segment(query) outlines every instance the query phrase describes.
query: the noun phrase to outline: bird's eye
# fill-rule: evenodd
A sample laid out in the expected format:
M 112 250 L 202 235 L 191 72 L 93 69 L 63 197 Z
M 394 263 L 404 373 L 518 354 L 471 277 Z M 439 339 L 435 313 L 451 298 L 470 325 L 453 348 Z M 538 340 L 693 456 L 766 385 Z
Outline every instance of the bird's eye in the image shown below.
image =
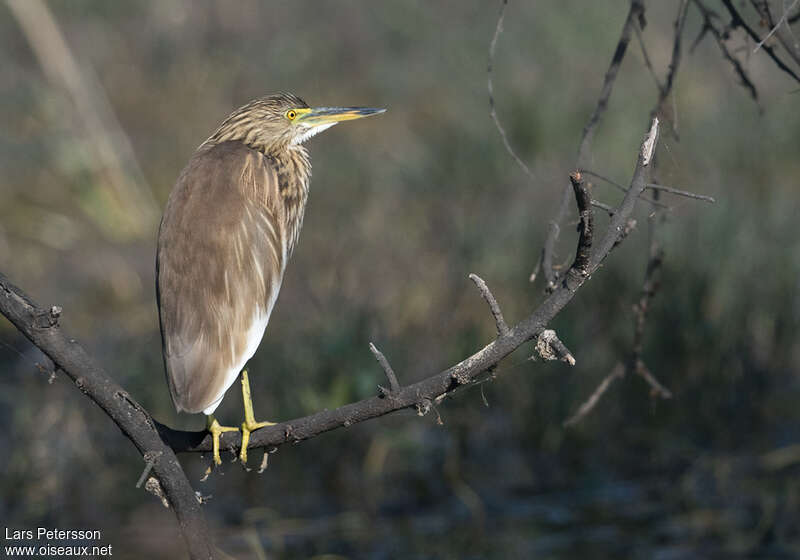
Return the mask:
M 296 118 L 297 114 L 295 110 L 288 110 L 285 115 L 289 120 L 293 120 Z

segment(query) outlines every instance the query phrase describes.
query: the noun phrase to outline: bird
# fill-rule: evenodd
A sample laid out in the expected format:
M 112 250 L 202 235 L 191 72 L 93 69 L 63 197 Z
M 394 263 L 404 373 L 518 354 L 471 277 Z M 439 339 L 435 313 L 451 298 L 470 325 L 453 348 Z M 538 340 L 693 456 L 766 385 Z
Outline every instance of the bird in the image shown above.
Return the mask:
M 361 107 L 310 107 L 300 97 L 289 93 L 279 93 L 255 99 L 232 112 L 196 150 L 180 174 L 168 198 L 159 228 L 156 261 L 156 296 L 166 377 L 172 401 L 178 412 L 206 414 L 206 429 L 212 435 L 214 464 L 220 465 L 220 435 L 240 428 L 221 425 L 213 415 L 230 386 L 240 377 L 244 407 L 240 460 L 246 465 L 250 433 L 273 423 L 255 419 L 246 364 L 255 353 L 261 341 L 280 290 L 286 266 L 298 242 L 308 197 L 312 163 L 303 142 L 338 123 L 383 113 L 386 109 Z

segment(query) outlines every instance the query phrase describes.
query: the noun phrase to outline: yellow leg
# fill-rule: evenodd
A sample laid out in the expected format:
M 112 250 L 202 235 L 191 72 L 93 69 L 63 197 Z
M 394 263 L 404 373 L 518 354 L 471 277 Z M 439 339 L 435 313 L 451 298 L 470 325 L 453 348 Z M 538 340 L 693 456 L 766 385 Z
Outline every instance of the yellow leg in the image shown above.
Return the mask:
M 247 463 L 247 447 L 248 446 L 251 432 L 266 426 L 274 425 L 275 423 L 266 421 L 256 422 L 252 402 L 248 374 L 246 369 L 243 369 L 241 381 L 245 415 L 245 420 L 242 424 L 242 445 L 240 453 L 240 459 L 243 465 Z
M 220 435 L 225 432 L 238 431 L 238 427 L 221 426 L 217 420 L 212 414 L 207 417 L 207 431 L 212 434 L 213 448 L 213 460 L 216 465 L 221 465 L 222 463 L 219 452 Z

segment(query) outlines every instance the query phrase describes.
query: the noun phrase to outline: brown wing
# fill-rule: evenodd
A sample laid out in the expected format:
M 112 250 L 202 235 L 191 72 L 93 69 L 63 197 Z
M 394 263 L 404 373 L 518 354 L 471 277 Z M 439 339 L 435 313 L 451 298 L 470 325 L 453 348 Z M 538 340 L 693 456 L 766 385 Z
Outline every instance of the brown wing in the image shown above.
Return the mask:
M 197 153 L 183 171 L 169 198 L 159 232 L 157 259 L 157 295 L 166 373 L 173 401 L 178 411 L 211 413 L 258 346 L 279 290 L 285 264 L 285 234 L 280 226 L 280 208 L 276 173 L 264 155 L 237 142 L 226 142 Z

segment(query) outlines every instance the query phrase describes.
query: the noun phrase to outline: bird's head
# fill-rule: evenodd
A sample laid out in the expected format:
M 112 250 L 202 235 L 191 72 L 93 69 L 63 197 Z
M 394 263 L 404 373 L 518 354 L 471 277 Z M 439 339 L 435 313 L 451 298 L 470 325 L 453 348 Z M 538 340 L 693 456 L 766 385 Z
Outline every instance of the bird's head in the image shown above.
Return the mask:
M 311 108 L 300 97 L 287 93 L 281 93 L 260 98 L 249 103 L 233 112 L 203 145 L 210 145 L 232 140 L 240 141 L 253 148 L 266 153 L 274 153 L 304 142 L 315 135 L 331 127 L 339 122 L 357 119 L 384 112 L 384 109 L 353 107 L 323 107 Z

